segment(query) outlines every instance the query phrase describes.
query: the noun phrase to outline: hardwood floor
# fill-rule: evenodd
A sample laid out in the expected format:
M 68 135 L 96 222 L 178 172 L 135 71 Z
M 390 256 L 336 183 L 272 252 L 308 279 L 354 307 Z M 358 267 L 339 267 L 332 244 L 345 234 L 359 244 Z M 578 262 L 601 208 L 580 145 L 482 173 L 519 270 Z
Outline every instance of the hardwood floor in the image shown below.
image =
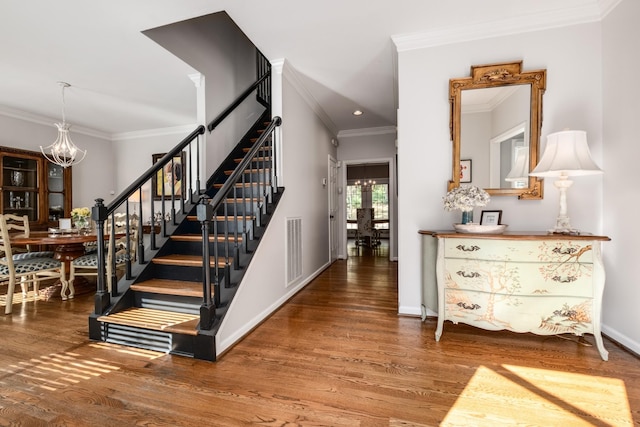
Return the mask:
M 441 342 L 434 342 L 435 321 L 397 315 L 397 264 L 388 262 L 388 256 L 353 256 L 335 263 L 217 362 L 212 363 L 89 341 L 87 337 L 87 316 L 93 303 L 91 294 L 64 303 L 58 299 L 16 302 L 13 315 L 0 317 L 0 426 L 121 426 L 138 425 L 161 426 L 395 426 L 623 426 L 640 425 L 640 360 L 605 339 L 611 360 L 602 362 L 595 348 L 562 338 L 486 331 L 447 322 Z

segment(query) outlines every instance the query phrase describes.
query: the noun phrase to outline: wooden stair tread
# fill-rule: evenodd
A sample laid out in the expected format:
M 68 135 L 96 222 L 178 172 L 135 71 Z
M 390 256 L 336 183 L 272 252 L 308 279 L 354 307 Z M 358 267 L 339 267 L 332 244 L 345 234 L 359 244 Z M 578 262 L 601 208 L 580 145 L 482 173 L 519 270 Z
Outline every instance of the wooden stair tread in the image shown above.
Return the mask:
M 263 202 L 265 197 L 261 196 L 255 196 L 253 197 L 248 197 L 244 198 L 240 197 L 236 198 L 231 197 L 226 199 L 227 203 L 235 204 L 240 203 L 244 203 L 253 201 L 256 202 Z
M 257 186 L 259 184 L 265 185 L 264 183 L 254 182 L 245 182 L 244 184 L 241 182 L 235 183 L 235 187 L 241 188 L 243 187 L 248 188 L 253 186 Z M 214 188 L 219 189 L 223 187 L 224 183 L 217 183 L 213 185 Z
M 220 221 L 226 221 L 227 218 L 233 221 L 236 217 L 234 215 L 229 215 L 225 218 L 226 217 L 222 215 L 218 215 L 211 218 L 211 220 Z M 238 215 L 237 218 L 240 220 L 244 219 L 245 220 L 254 220 L 256 216 L 244 215 Z M 191 215 L 186 217 L 188 218 L 187 219 L 191 221 L 198 221 L 197 216 Z
M 168 311 L 144 308 L 130 308 L 119 312 L 104 316 L 100 316 L 97 320 L 104 323 L 109 323 L 128 326 L 167 332 L 187 334 L 196 336 L 198 332 L 196 328 L 199 321 L 199 316 L 197 315 L 173 312 Z
M 202 267 L 202 256 L 198 255 L 173 254 L 154 258 L 151 261 L 156 264 L 180 266 L 195 267 Z M 220 258 L 218 262 L 218 267 L 224 267 L 227 265 L 225 258 Z M 211 256 L 210 259 L 210 266 L 215 267 L 215 257 Z M 232 264 L 233 258 L 228 259 L 229 264 Z
M 261 173 L 264 171 L 266 171 L 266 173 L 270 173 L 270 169 L 267 167 L 268 168 L 256 169 L 247 169 L 243 172 L 248 174 L 251 173 Z M 224 173 L 225 175 L 229 176 L 235 171 L 233 170 L 225 170 Z
M 272 151 L 272 147 L 270 146 L 266 147 L 262 147 L 257 151 Z M 241 150 L 246 153 L 250 151 L 252 147 L 246 147 Z M 254 143 L 256 142 L 258 138 L 251 138 L 250 141 Z
M 257 158 L 253 158 L 252 161 L 262 161 L 260 162 L 267 161 L 271 161 L 271 157 L 255 157 Z M 245 158 L 238 158 L 234 159 L 235 164 L 236 163 L 240 163 Z
M 182 234 L 180 235 L 174 235 L 170 236 L 170 239 L 175 241 L 190 242 L 202 242 L 202 234 Z M 229 236 L 219 235 L 217 239 L 211 235 L 209 237 L 209 242 L 222 242 L 229 241 L 233 242 L 237 241 L 239 243 L 243 241 L 243 238 L 240 234 L 237 238 L 229 232 Z
M 152 279 L 131 285 L 132 290 L 140 292 L 145 292 L 168 295 L 174 295 L 192 297 L 202 297 L 202 283 L 198 282 L 162 279 Z

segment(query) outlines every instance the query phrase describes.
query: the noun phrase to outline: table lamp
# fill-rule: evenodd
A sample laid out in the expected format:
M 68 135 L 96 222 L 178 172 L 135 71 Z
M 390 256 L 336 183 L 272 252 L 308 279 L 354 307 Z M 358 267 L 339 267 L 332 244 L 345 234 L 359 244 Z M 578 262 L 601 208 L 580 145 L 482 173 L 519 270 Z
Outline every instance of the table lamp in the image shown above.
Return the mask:
M 567 214 L 567 205 L 566 194 L 567 190 L 574 182 L 568 179 L 571 176 L 577 176 L 604 173 L 592 160 L 587 143 L 586 131 L 567 130 L 548 135 L 545 150 L 540 161 L 530 175 L 540 177 L 558 177 L 554 184 L 558 188 L 560 196 L 560 208 L 555 228 L 550 230 L 549 233 L 572 234 L 579 234 L 579 231 L 571 227 L 570 220 Z
M 528 171 L 529 167 L 528 147 L 515 147 L 516 156 L 511 169 L 505 179 L 505 181 L 510 182 L 514 188 L 522 188 L 526 186 L 526 182 L 528 178 Z

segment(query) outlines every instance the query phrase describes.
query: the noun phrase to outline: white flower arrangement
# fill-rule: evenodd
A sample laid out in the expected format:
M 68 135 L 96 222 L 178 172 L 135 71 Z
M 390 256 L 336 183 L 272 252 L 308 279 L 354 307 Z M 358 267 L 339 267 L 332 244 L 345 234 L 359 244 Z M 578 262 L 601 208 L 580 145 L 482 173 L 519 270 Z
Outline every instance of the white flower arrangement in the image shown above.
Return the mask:
M 460 186 L 449 191 L 443 199 L 444 201 L 444 208 L 448 211 L 459 210 L 464 212 L 467 211 L 472 211 L 475 206 L 484 206 L 488 204 L 490 200 L 489 194 L 484 190 L 475 186 Z

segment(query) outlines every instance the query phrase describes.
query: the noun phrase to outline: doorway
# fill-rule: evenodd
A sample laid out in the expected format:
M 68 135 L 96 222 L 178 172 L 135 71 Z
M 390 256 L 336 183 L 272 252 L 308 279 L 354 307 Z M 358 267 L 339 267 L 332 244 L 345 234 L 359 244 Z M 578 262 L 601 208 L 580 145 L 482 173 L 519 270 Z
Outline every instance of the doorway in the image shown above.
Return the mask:
M 395 193 L 393 175 L 392 171 L 393 167 L 392 159 L 369 159 L 344 162 L 345 166 L 343 173 L 344 229 L 345 242 L 344 249 L 347 258 L 355 256 L 382 257 L 391 258 L 393 229 L 392 225 L 394 197 Z

